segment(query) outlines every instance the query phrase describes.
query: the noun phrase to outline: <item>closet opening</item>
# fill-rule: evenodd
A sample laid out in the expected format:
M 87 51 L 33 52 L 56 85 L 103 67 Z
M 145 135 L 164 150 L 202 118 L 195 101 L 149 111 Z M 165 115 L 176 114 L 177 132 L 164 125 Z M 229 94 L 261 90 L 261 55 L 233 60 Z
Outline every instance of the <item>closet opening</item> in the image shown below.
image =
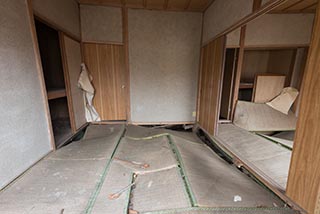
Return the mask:
M 70 117 L 70 113 L 68 103 L 68 99 L 66 91 L 66 76 L 63 69 L 63 65 L 62 60 L 60 43 L 59 32 L 42 22 L 36 18 L 35 21 L 36 28 L 41 60 L 43 71 L 47 94 L 54 137 L 56 149 L 72 136 L 72 131 Z

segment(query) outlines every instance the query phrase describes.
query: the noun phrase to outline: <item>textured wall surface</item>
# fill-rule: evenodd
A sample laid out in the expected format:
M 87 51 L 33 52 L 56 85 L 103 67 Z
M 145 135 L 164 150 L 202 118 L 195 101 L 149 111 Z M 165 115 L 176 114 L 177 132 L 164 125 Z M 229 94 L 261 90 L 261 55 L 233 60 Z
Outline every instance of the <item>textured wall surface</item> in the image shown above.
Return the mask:
M 129 53 L 131 81 L 131 113 L 133 122 L 171 122 L 194 121 L 193 113 L 196 109 L 197 78 L 199 67 L 200 42 L 201 34 L 201 13 L 195 13 L 163 12 L 156 11 L 136 10 L 129 10 Z
M 1 20 L 0 37 L 0 87 L 1 91 L 0 96 L 0 119 L 1 123 L 0 134 L 0 188 L 2 188 L 14 179 L 49 152 L 51 148 L 48 130 L 48 122 L 46 118 L 44 98 L 41 92 L 41 83 L 38 76 L 32 38 L 29 26 L 29 18 L 27 12 L 27 7 L 24 0 L 2 0 L 0 7 Z
M 79 38 L 80 38 L 80 25 L 79 10 L 78 3 L 74 0 L 32 0 L 33 8 L 36 13 L 49 20 L 56 25 L 57 25 L 65 30 L 69 33 L 71 33 L 75 36 Z
M 80 43 L 68 37 L 64 36 L 65 49 L 66 53 L 66 57 L 68 69 L 70 85 L 71 87 L 71 91 L 75 121 L 76 129 L 78 129 L 83 125 L 86 123 L 85 113 L 84 102 L 83 94 L 82 90 L 78 88 L 78 81 L 81 69 L 80 70 L 81 60 L 81 48 Z
M 212 39 L 219 34 L 243 18 L 251 13 L 252 11 L 253 0 L 215 0 L 211 6 L 207 10 L 204 15 L 203 43 L 207 43 L 211 39 Z
M 240 47 L 240 33 L 241 35 L 240 29 L 242 28 L 238 28 L 227 35 L 227 39 L 226 44 L 227 47 Z
M 266 14 L 251 22 L 247 26 L 246 40 L 245 44 L 246 46 L 279 45 L 291 45 L 295 44 L 302 45 L 308 45 L 310 42 L 312 30 L 314 15 L 312 14 Z
M 83 41 L 111 42 L 122 42 L 122 15 L 121 8 L 111 7 L 97 6 L 81 5 L 80 8 L 82 37 Z

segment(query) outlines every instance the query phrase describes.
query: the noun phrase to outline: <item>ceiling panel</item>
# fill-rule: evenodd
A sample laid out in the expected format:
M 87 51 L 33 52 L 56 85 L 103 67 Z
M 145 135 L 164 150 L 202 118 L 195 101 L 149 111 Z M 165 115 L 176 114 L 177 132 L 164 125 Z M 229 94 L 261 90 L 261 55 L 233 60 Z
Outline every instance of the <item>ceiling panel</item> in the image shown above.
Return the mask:
M 99 5 L 116 6 L 120 7 L 125 6 L 129 8 L 138 8 L 151 9 L 163 10 L 186 11 L 194 11 L 203 12 L 211 2 L 215 1 L 213 0 L 79 0 L 77 1 L 81 4 L 92 4 Z
M 166 4 L 166 0 L 148 0 L 147 2 L 146 0 L 146 5 L 147 9 L 160 9 L 160 10 L 165 8 Z
M 297 4 L 295 3 L 302 1 L 300 0 L 288 0 L 288 1 L 284 3 L 277 7 L 274 11 L 281 11 L 294 4 Z
M 314 13 L 316 9 L 316 6 L 318 2 L 318 0 L 289 0 L 287 1 L 272 11 L 272 13 Z
M 144 8 L 144 4 L 145 4 L 144 0 L 126 0 L 125 2 L 125 6 L 131 8 Z
M 122 1 L 120 0 L 79 0 L 78 2 L 81 4 L 89 4 L 100 5 L 115 6 L 120 6 L 118 7 L 122 6 Z
M 288 10 L 295 11 L 304 10 L 317 3 L 317 0 L 305 0 L 301 2 L 288 8 Z
M 173 10 L 184 10 L 187 6 L 189 0 L 168 0 L 168 9 Z
M 212 1 L 204 0 L 191 0 L 191 1 L 188 8 L 190 10 L 192 10 L 196 11 L 206 9 L 211 2 Z

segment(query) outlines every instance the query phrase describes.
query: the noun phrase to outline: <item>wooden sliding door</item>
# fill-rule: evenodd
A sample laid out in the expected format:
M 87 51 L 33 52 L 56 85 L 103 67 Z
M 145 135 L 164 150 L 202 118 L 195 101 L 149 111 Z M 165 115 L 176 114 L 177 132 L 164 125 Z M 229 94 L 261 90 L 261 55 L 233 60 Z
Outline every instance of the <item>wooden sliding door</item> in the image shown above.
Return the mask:
M 220 37 L 202 48 L 202 54 L 200 75 L 199 90 L 198 117 L 198 121 L 201 127 L 207 131 L 210 135 L 215 135 L 217 127 L 219 116 L 220 103 L 220 99 L 222 80 L 223 79 L 222 74 L 224 61 L 225 45 L 225 37 Z
M 89 71 L 93 78 L 93 84 L 96 91 L 96 94 L 94 98 L 94 105 L 100 115 L 102 120 L 127 120 L 126 112 L 127 90 L 125 63 L 125 50 L 123 45 L 103 44 L 93 44 L 85 43 L 83 47 L 85 62 Z

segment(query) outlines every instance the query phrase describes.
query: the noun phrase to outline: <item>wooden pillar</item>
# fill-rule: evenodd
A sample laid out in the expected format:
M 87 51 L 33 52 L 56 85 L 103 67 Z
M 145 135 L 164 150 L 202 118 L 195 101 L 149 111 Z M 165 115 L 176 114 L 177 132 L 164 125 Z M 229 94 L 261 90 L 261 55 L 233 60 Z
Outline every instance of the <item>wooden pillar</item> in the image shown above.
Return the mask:
M 127 122 L 130 123 L 131 123 L 131 111 L 130 88 L 130 77 L 129 58 L 129 42 L 128 15 L 128 8 L 125 7 L 125 4 L 122 9 L 122 16 L 123 34 L 123 40 L 125 52 L 125 60 L 126 78 L 126 89 L 127 95 L 126 100 L 127 98 L 126 107 L 126 112 Z
M 291 163 L 287 187 L 287 195 L 311 214 L 315 214 L 320 213 L 320 4 L 318 4 L 309 54 L 305 72 L 304 81 L 301 96 L 301 104 L 295 139 L 294 147 L 292 155 Z
M 244 27 L 241 27 L 240 40 L 240 45 L 238 57 L 237 67 L 234 82 L 233 94 L 232 111 L 231 113 L 232 117 L 232 121 L 234 116 L 236 106 L 238 99 L 240 85 L 242 69 L 243 68 L 244 54 L 245 42 L 246 30 L 246 26 L 242 26 Z

